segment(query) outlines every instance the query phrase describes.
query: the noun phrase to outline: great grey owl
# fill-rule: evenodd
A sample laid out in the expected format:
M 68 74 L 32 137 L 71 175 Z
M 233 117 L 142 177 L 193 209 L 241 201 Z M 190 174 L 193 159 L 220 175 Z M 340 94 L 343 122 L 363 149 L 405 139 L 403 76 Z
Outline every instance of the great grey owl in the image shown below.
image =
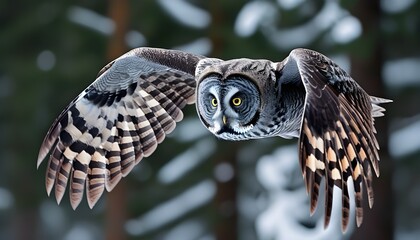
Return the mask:
M 58 117 L 49 130 L 41 146 L 37 166 L 49 155 L 46 177 L 46 187 L 49 195 L 54 185 L 56 199 L 60 203 L 68 184 L 71 204 L 75 209 L 82 199 L 85 186 L 89 206 L 93 208 L 105 189 L 110 192 L 122 177 L 126 176 L 143 157 L 148 157 L 183 118 L 182 110 L 186 105 L 196 103 L 197 114 L 205 127 L 218 138 L 229 140 L 257 139 L 278 136 L 286 138 L 299 137 L 299 156 L 302 173 L 311 202 L 310 213 L 315 212 L 321 180 L 325 175 L 325 227 L 329 224 L 332 206 L 332 196 L 334 184 L 342 189 L 342 226 L 344 231 L 349 221 L 349 198 L 347 179 L 351 177 L 354 187 L 357 226 L 361 225 L 363 216 L 362 202 L 363 184 L 367 190 L 369 206 L 373 205 L 372 170 L 378 176 L 379 147 L 375 136 L 374 117 L 382 116 L 385 109 L 377 105 L 391 100 L 370 96 L 340 67 L 322 54 L 306 49 L 294 49 L 283 62 L 272 62 L 268 60 L 235 59 L 226 61 L 197 55 L 180 51 L 151 48 L 138 48 L 130 51 L 105 66 L 99 73 L 97 79 L 80 94 Z

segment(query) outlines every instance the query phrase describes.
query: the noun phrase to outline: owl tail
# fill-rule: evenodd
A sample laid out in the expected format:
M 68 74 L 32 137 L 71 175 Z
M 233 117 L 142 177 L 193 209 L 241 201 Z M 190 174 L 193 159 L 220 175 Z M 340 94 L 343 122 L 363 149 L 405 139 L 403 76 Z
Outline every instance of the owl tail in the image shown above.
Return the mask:
M 370 98 L 372 106 L 372 113 L 371 111 L 372 117 L 379 117 L 384 116 L 385 108 L 384 108 L 378 105 L 380 104 L 393 102 L 393 100 L 382 98 L 371 96 L 370 97 Z

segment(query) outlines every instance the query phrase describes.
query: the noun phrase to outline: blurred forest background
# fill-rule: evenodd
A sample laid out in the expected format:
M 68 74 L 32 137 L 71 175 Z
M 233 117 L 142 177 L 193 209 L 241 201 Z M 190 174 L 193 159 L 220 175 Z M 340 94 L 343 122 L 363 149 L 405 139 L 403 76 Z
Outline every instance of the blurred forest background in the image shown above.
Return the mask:
M 420 136 L 420 78 L 418 72 L 420 65 L 420 2 L 416 0 L 357 0 L 266 0 L 262 1 L 184 0 L 133 1 L 121 0 L 99 1 L 2 0 L 0 7 L 0 239 L 64 239 L 68 240 L 119 239 L 157 239 L 180 240 L 245 239 L 337 239 L 419 239 L 420 233 Z M 303 183 L 297 161 L 296 140 L 272 139 L 234 143 L 217 140 L 199 124 L 194 107 L 188 107 L 185 119 L 152 156 L 142 161 L 127 178 L 123 179 L 111 193 L 106 193 L 91 211 L 84 200 L 77 210 L 73 211 L 66 196 L 58 207 L 53 197 L 47 197 L 44 185 L 45 163 L 36 171 L 38 149 L 51 123 L 65 106 L 95 79 L 97 72 L 112 59 L 133 48 L 143 46 L 179 49 L 224 59 L 244 57 L 282 61 L 293 48 L 302 47 L 314 49 L 330 57 L 345 69 L 372 95 L 394 99 L 394 103 L 386 105 L 387 116 L 376 121 L 381 151 L 381 177 L 374 180 L 375 204 L 371 211 L 366 205 L 364 224 L 358 229 L 353 224 L 344 236 L 340 228 L 340 198 L 329 228 L 324 232 L 322 225 L 323 207 L 319 207 L 316 216 L 309 218 L 308 198 L 303 190 Z

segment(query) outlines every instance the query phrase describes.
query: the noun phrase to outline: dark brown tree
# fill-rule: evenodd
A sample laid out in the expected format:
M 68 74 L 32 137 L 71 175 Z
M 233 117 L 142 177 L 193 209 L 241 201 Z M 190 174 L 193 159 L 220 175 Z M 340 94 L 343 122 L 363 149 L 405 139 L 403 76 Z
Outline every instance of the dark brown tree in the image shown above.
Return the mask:
M 107 240 L 112 240 L 117 239 L 122 240 L 127 239 L 127 235 L 124 226 L 127 219 L 127 192 L 126 181 L 121 181 L 111 192 L 107 194 L 106 211 L 105 235 Z M 115 30 L 109 41 L 107 56 L 108 62 L 118 57 L 128 50 L 125 43 L 125 36 L 127 32 L 129 17 L 129 2 L 126 0 L 109 0 L 109 16 L 115 24 Z
M 365 89 L 370 94 L 376 96 L 385 96 L 383 82 L 382 69 L 384 62 L 384 47 L 381 35 L 381 13 L 380 0 L 368 1 L 359 0 L 350 10 L 361 22 L 363 30 L 363 34 L 356 44 L 358 50 L 352 52 L 351 57 L 352 75 Z M 380 178 L 374 180 L 375 198 L 375 203 L 372 210 L 366 210 L 365 215 L 364 222 L 360 228 L 355 231 L 352 239 L 393 239 L 394 233 L 394 213 L 392 183 L 392 160 L 388 152 L 388 129 L 387 120 L 388 116 L 380 121 L 376 121 L 377 137 L 381 149 Z M 367 203 L 365 208 L 368 209 Z

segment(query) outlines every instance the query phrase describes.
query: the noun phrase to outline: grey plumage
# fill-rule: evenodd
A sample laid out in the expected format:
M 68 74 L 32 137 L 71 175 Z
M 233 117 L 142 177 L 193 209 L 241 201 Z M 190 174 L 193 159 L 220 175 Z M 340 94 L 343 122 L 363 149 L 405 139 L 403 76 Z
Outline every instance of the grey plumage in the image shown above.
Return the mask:
M 307 49 L 294 49 L 284 61 L 276 63 L 266 60 L 236 59 L 225 61 L 173 50 L 139 48 L 131 51 L 110 63 L 100 71 L 96 80 L 71 103 L 54 122 L 42 143 L 38 158 L 38 166 L 50 153 L 46 177 L 46 187 L 49 195 L 54 185 L 57 202 L 61 201 L 68 183 L 72 207 L 76 208 L 82 199 L 85 186 L 89 206 L 93 207 L 105 189 L 109 192 L 143 158 L 153 153 L 158 145 L 183 117 L 182 109 L 188 104 L 196 103 L 197 112 L 203 124 L 217 137 L 226 140 L 244 140 L 280 136 L 286 138 L 299 137 L 299 157 L 303 175 L 311 201 L 311 214 L 315 210 L 321 179 L 325 176 L 326 201 L 325 227 L 329 222 L 332 204 L 332 193 L 334 185 L 343 189 L 342 225 L 344 231 L 348 223 L 349 211 L 349 195 L 347 187 L 347 179 L 352 177 L 355 188 L 357 225 L 361 224 L 363 216 L 362 203 L 363 184 L 367 189 L 369 204 L 373 205 L 372 169 L 378 177 L 379 146 L 374 135 L 373 117 L 383 116 L 384 108 L 377 105 L 391 101 L 369 96 L 346 72 L 322 54 Z

